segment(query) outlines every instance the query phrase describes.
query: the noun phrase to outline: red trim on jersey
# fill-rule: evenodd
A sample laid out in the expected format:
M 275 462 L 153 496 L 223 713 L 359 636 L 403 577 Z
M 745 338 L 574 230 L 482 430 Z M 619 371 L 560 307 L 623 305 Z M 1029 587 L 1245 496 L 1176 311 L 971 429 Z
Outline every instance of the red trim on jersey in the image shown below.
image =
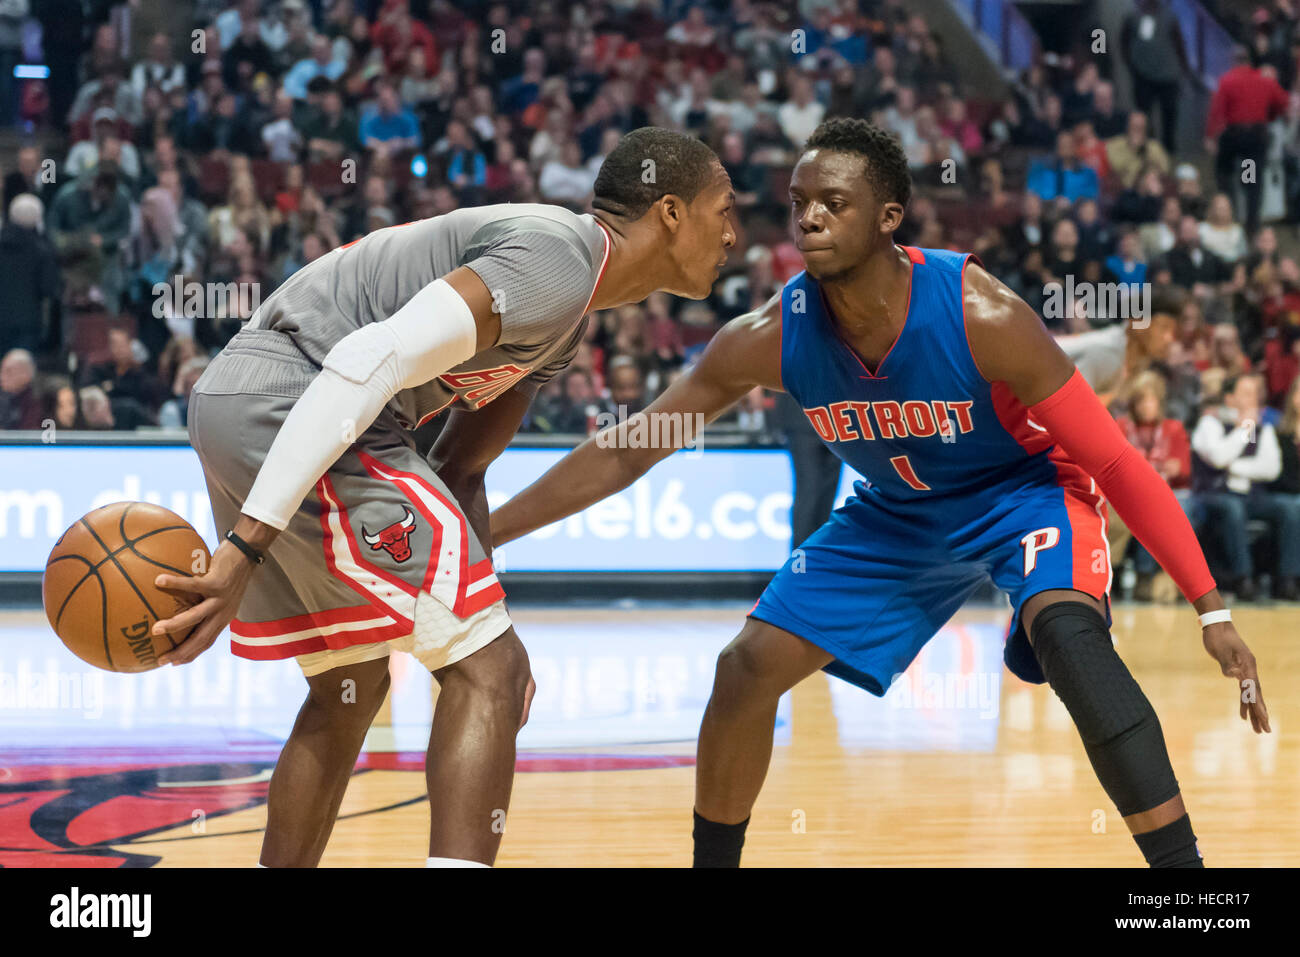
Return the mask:
M 344 504 L 335 491 L 327 473 L 322 476 L 317 485 L 318 496 L 321 502 L 320 519 L 323 531 L 323 549 L 327 567 L 331 574 L 345 583 L 374 606 L 406 626 L 408 632 L 414 629 L 414 621 L 401 613 L 339 569 L 334 558 L 333 535 L 328 518 L 332 506 L 336 506 L 340 522 L 344 530 L 344 541 L 353 560 L 360 566 L 359 551 L 350 529 L 351 524 Z M 415 589 L 372 565 L 371 569 L 380 577 L 410 594 L 415 595 Z
M 408 635 L 411 629 L 388 613 L 377 612 L 372 605 L 367 604 L 253 623 L 236 620 L 231 623 L 231 651 L 237 656 L 252 660 L 279 660 L 304 654 L 386 641 Z M 311 629 L 325 629 L 337 623 L 376 621 L 374 627 L 323 634 L 308 635 L 295 640 L 264 644 L 249 644 L 236 640 L 240 637 L 251 638 L 256 637 L 273 638 Z
M 607 228 L 597 219 L 596 222 L 604 236 L 605 244 L 602 262 L 592 291 L 582 313 L 585 318 L 606 271 L 612 247 L 612 239 Z M 453 404 L 461 397 L 454 393 L 449 401 L 438 409 L 425 414 L 416 423 L 415 428 L 419 428 Z M 511 384 L 482 403 L 476 404 L 470 407 L 477 409 L 498 397 L 515 384 Z M 524 373 L 531 373 L 532 369 L 526 369 Z
M 497 580 L 470 594 L 470 587 L 486 580 L 496 578 L 490 559 L 484 558 L 470 567 L 468 560 L 468 524 L 456 503 L 448 498 L 422 476 L 417 473 L 407 472 L 381 462 L 361 450 L 358 455 L 367 469 L 376 477 L 401 485 L 398 479 L 415 483 L 435 498 L 456 517 L 460 546 L 455 600 L 450 610 L 458 617 L 464 618 L 504 597 L 504 591 Z M 435 551 L 442 546 L 441 527 L 438 544 L 430 554 L 430 560 L 422 588 L 426 592 L 430 592 L 439 566 Z M 417 500 L 403 490 L 404 494 L 420 508 L 432 524 L 435 518 Z
M 245 644 L 232 637 L 231 648 L 234 655 L 251 660 L 279 660 L 327 650 L 337 650 L 358 645 L 378 643 L 407 636 L 413 628 L 398 621 L 388 621 L 369 628 L 333 633 L 329 635 L 309 635 L 299 639 L 271 644 Z M 322 629 L 337 624 L 369 621 L 396 617 L 390 613 L 377 612 L 373 605 L 367 604 L 298 615 L 250 624 L 236 619 L 231 626 L 232 636 L 272 638 L 310 629 Z M 458 617 L 467 617 L 504 598 L 504 592 L 498 581 L 493 582 L 466 597 Z M 485 558 L 470 568 L 471 580 L 468 587 L 494 577 L 491 561 Z
M 337 509 L 343 526 L 345 541 L 352 558 L 358 566 L 413 597 L 422 589 L 411 584 L 402 578 L 368 560 L 365 556 L 361 545 L 357 540 L 346 507 L 341 498 L 335 495 Z M 435 530 L 435 548 L 441 545 L 441 530 L 421 503 L 411 500 L 423 517 Z M 427 563 L 424 580 L 427 585 L 429 578 L 429 569 L 432 563 Z M 435 550 L 430 549 L 430 558 Z
M 440 408 L 431 412 L 427 413 L 418 420 L 415 427 L 419 428 L 434 417 L 438 415 L 452 404 L 459 398 L 459 394 L 453 393 L 451 399 Z
M 311 636 L 290 642 L 267 645 L 246 645 L 231 639 L 231 650 L 236 656 L 251 660 L 279 660 L 329 650 L 340 650 L 359 645 L 382 643 L 397 638 L 402 638 L 411 633 L 412 628 L 397 622 L 370 629 L 329 636 Z
M 1069 460 L 1093 479 L 1134 534 L 1176 582 L 1184 596 L 1192 602 L 1216 587 L 1192 528 L 1168 484 L 1155 471 L 1137 449 L 1127 442 L 1118 426 L 1076 368 L 1069 380 L 1054 394 L 1032 406 L 1029 411 L 1059 443 Z
M 991 385 L 990 393 L 995 413 L 1002 427 L 1018 442 L 1029 456 L 1048 450 L 1048 458 L 1056 469 L 1058 484 L 1063 488 L 1067 517 L 1071 531 L 1073 585 L 1080 590 L 1100 599 L 1110 591 L 1111 575 L 1104 512 L 1104 498 L 1098 493 L 1091 477 L 1069 457 L 1048 431 L 1033 424 L 1028 410 L 1014 395 L 1005 382 L 996 382 Z M 1099 548 L 1107 552 L 1104 571 L 1093 572 L 1094 552 Z
M 838 339 L 867 375 L 860 377 L 872 380 L 883 380 L 889 378 L 879 374 L 885 363 L 905 332 L 910 314 L 910 302 L 914 285 L 914 269 L 917 262 L 910 250 L 914 247 L 899 247 L 906 251 L 909 259 L 909 272 L 908 291 L 904 315 L 904 321 L 889 348 L 879 361 L 873 373 L 854 348 L 841 334 L 833 312 L 819 283 L 818 291 L 833 331 Z M 924 256 L 916 249 L 917 254 L 921 256 L 920 262 L 924 263 Z
M 232 637 L 231 650 L 233 655 L 250 660 L 280 660 L 305 654 L 328 650 L 322 638 L 316 637 L 277 645 L 263 646 L 251 646 L 238 643 Z
M 345 250 L 371 235 L 371 233 L 367 234 L 340 246 L 336 248 L 340 250 Z M 402 227 L 411 225 L 418 221 L 408 221 L 408 222 L 385 227 L 382 229 L 397 229 Z M 379 232 L 379 229 L 374 232 Z
M 912 263 L 917 264 L 925 264 L 926 260 L 923 252 L 920 248 L 906 245 L 899 246 L 905 251 Z
M 480 582 L 490 578 L 495 579 L 495 573 L 490 559 L 484 559 L 469 568 L 469 581 L 466 587 L 466 596 L 463 603 L 463 608 L 457 613 L 463 618 L 475 613 L 504 598 L 504 590 L 499 581 L 493 580 L 491 584 L 482 588 L 478 591 L 470 594 L 469 589 Z
M 312 628 L 322 628 L 337 624 L 373 620 L 376 616 L 375 608 L 367 604 L 327 610 L 322 612 L 307 612 L 303 614 L 256 622 L 246 622 L 237 618 L 232 621 L 230 627 L 231 632 L 242 637 L 272 637 Z
M 605 274 L 612 249 L 612 238 L 608 230 L 597 218 L 596 223 L 601 229 L 605 237 L 605 248 L 600 269 L 592 291 L 582 313 L 585 316 L 595 298 L 596 293 Z
M 467 585 L 468 559 L 468 537 L 467 524 L 457 505 L 446 498 L 431 484 L 418 474 L 404 471 L 382 463 L 364 451 L 358 449 L 358 456 L 365 468 L 374 477 L 397 485 L 402 494 L 419 509 L 436 533 L 422 584 L 418 589 L 372 565 L 372 570 L 412 595 L 417 595 L 419 591 L 430 591 L 440 565 L 437 557 L 442 545 L 444 528 L 441 522 L 437 521 L 424 503 L 401 487 L 395 476 L 418 484 L 451 511 L 458 525 L 460 550 L 457 574 L 456 600 L 452 610 L 460 617 Z M 349 544 L 355 547 L 355 539 L 349 533 Z
M 436 378 L 454 389 L 468 389 L 458 397 L 470 408 L 477 411 L 512 388 L 532 371 L 532 367 L 521 367 L 515 363 L 507 363 L 501 366 L 460 372 L 446 371 Z
M 1071 531 L 1072 563 L 1072 583 L 1074 588 L 1100 599 L 1109 593 L 1112 582 L 1112 570 L 1105 516 L 1105 499 L 1095 488 L 1095 484 L 1089 480 L 1089 485 L 1095 489 L 1085 494 L 1071 487 L 1064 487 L 1064 502 Z M 1061 459 L 1073 468 L 1078 468 L 1061 454 Z M 1055 451 L 1049 457 L 1056 460 Z
M 420 498 L 409 493 L 398 479 L 413 481 L 439 501 L 454 517 L 461 536 L 453 614 L 463 619 L 504 598 L 504 590 L 496 579 L 490 558 L 468 565 L 468 525 L 457 505 L 421 476 L 386 465 L 360 449 L 357 454 L 371 476 L 395 484 L 429 525 L 433 538 L 422 583 L 418 588 L 364 559 L 345 505 L 326 474 L 317 483 L 325 562 L 329 572 L 363 597 L 367 604 L 252 623 L 235 620 L 232 624 L 232 653 L 251 660 L 276 660 L 326 650 L 382 642 L 411 634 L 415 622 L 338 568 L 334 554 L 334 535 L 329 519 L 331 511 L 337 514 L 349 556 L 356 565 L 417 599 L 421 592 L 430 593 L 439 566 L 438 557 L 446 530 Z M 235 637 L 268 638 L 337 625 L 373 621 L 374 627 L 322 635 L 310 635 L 288 642 L 250 645 L 237 641 Z M 486 582 L 472 594 L 470 587 Z
M 1059 443 L 1055 443 L 1048 454 L 1048 458 L 1056 468 L 1059 484 L 1081 495 L 1101 497 L 1094 487 L 1093 478 L 1085 470 L 1072 460 Z
M 374 572 L 415 597 L 421 591 L 428 591 L 436 576 L 437 562 L 435 558 L 441 548 L 445 529 L 443 524 L 439 522 L 422 502 L 402 490 L 406 497 L 420 512 L 429 526 L 433 537 L 422 583 L 417 587 L 411 586 L 402 578 L 392 575 L 383 568 L 366 561 L 363 567 L 367 566 Z M 392 482 L 374 468 L 376 461 L 367 453 L 358 449 L 358 457 L 373 477 Z M 350 525 L 344 524 L 348 535 L 349 545 L 354 547 L 354 556 L 361 565 L 360 546 Z M 459 516 L 459 511 L 453 508 L 453 512 Z M 464 563 L 462 555 L 462 567 Z
M 1034 428 L 1029 421 L 1028 411 L 1004 382 L 991 383 L 990 394 L 994 411 L 1004 430 L 1018 442 L 1028 455 L 1033 455 L 1050 448 L 1054 445 L 1053 437 L 1044 430 Z M 1087 488 L 1086 479 L 1082 487 Z

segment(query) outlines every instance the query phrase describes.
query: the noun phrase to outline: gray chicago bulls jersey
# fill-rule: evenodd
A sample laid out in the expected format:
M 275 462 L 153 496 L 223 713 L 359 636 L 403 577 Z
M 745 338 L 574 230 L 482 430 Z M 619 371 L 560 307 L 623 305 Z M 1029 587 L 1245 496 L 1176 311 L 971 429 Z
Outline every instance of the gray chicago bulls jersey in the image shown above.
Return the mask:
M 455 211 L 438 217 L 382 229 L 328 253 L 295 273 L 256 310 L 248 328 L 284 332 L 317 367 L 337 342 L 363 325 L 389 318 L 423 288 L 461 266 L 468 266 L 483 280 L 501 317 L 500 341 L 427 384 L 399 392 L 389 406 L 403 427 L 414 427 L 459 399 L 468 408 L 479 408 L 525 379 L 540 384 L 562 370 L 571 360 L 584 334 L 584 316 L 609 253 L 607 233 L 594 217 L 543 204 L 503 204 Z

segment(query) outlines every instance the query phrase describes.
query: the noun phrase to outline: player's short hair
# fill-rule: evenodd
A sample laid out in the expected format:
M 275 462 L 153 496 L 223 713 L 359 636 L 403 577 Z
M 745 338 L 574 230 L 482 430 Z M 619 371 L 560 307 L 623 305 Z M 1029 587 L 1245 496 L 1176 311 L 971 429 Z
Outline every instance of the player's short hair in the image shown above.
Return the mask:
M 640 218 L 658 199 L 669 194 L 679 196 L 690 204 L 711 181 L 719 161 L 711 148 L 697 138 L 661 127 L 643 127 L 627 133 L 603 161 L 594 184 L 593 208 L 632 219 Z
M 851 153 L 864 157 L 867 180 L 883 202 L 896 202 L 906 207 L 910 197 L 912 186 L 907 156 L 897 135 L 862 119 L 839 117 L 822 121 L 805 143 L 804 151 L 823 149 Z

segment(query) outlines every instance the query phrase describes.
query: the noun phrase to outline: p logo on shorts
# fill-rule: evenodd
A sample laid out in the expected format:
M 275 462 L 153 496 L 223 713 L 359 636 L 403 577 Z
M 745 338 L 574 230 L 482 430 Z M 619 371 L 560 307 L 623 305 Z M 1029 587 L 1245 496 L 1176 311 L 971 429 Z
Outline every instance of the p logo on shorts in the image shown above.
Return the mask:
M 1048 527 L 1030 532 L 1021 539 L 1020 543 L 1024 549 L 1024 576 L 1026 577 L 1036 568 L 1037 552 L 1052 548 L 1060 542 L 1060 530 L 1056 527 Z

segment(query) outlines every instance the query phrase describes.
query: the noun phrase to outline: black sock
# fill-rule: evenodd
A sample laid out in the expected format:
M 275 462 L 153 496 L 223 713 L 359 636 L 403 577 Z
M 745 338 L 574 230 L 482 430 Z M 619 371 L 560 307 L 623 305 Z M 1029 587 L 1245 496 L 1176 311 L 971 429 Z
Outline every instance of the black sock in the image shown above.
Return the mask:
M 1190 822 L 1190 817 L 1186 813 L 1178 819 L 1152 831 L 1134 835 L 1134 839 L 1151 868 L 1163 867 L 1201 868 L 1205 867 L 1196 846 L 1196 840 Z
M 709 868 L 738 867 L 743 846 L 745 831 L 750 819 L 731 825 L 710 821 L 694 812 L 694 868 Z

